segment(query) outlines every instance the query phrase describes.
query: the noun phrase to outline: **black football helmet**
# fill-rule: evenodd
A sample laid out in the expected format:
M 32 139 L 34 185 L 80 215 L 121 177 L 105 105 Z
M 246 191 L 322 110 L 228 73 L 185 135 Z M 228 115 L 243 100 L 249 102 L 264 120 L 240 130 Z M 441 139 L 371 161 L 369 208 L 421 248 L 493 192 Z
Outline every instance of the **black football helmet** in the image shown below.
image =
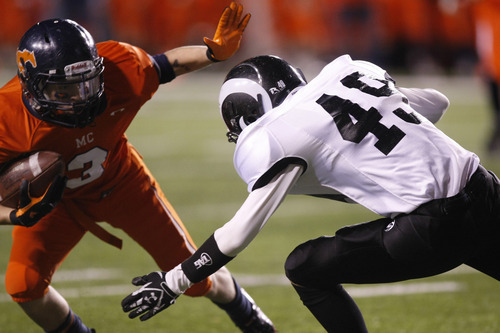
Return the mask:
M 302 72 L 277 56 L 264 55 L 248 59 L 240 63 L 230 70 L 225 79 L 220 91 L 219 100 L 220 110 L 224 121 L 228 129 L 227 135 L 230 142 L 236 142 L 239 135 L 244 128 L 251 123 L 273 108 L 281 104 L 290 93 L 296 88 L 306 84 L 306 80 Z
M 38 23 L 29 29 L 21 38 L 17 51 L 18 76 L 21 82 L 23 93 L 23 101 L 28 110 L 36 117 L 45 121 L 66 127 L 73 128 L 77 127 L 81 128 L 91 124 L 94 120 L 106 107 L 103 78 L 103 59 L 98 56 L 94 40 L 87 30 L 75 22 L 67 19 L 51 19 Z

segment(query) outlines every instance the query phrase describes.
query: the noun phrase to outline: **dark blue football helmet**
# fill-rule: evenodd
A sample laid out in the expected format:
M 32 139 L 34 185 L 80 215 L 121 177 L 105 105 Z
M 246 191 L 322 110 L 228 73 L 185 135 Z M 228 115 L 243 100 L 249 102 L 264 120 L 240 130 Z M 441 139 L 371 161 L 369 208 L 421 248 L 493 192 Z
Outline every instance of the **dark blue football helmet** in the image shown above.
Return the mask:
M 306 80 L 302 72 L 277 56 L 265 55 L 251 58 L 244 61 L 232 68 L 226 76 L 219 95 L 219 102 L 221 114 L 228 129 L 227 135 L 230 142 L 236 142 L 239 135 L 244 128 L 255 121 L 271 109 L 281 104 L 290 93 L 298 87 L 306 84 Z
M 23 102 L 32 115 L 44 121 L 71 128 L 82 128 L 92 123 L 97 115 L 103 112 L 106 106 L 103 78 L 103 59 L 98 56 L 96 47 L 93 39 L 89 32 L 77 23 L 66 19 L 51 19 L 38 23 L 29 29 L 22 37 L 17 50 L 18 75 L 23 89 Z

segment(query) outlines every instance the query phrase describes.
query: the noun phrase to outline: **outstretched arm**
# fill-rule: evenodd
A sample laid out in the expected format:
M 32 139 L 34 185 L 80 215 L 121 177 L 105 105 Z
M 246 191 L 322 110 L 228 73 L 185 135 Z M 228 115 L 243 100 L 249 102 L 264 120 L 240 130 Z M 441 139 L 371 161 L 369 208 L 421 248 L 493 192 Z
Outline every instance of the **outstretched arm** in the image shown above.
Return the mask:
M 180 47 L 164 52 L 173 68 L 176 76 L 191 72 L 205 67 L 214 62 L 226 60 L 232 56 L 239 48 L 242 35 L 250 19 L 251 14 L 246 14 L 242 19 L 243 5 L 232 2 L 229 7 L 225 8 L 219 22 L 213 39 L 204 38 L 205 46 L 188 46 Z
M 247 246 L 256 236 L 287 195 L 289 191 L 303 173 L 303 167 L 298 165 L 290 165 L 279 174 L 267 185 L 251 192 L 246 200 L 233 218 L 206 240 L 194 254 L 169 272 L 154 272 L 144 276 L 135 278 L 132 283 L 142 287 L 125 298 L 122 302 L 122 307 L 125 312 L 131 311 L 128 317 L 133 318 L 140 316 L 140 320 L 146 320 L 174 303 L 176 298 L 195 283 L 200 281 L 212 274 L 231 260 Z

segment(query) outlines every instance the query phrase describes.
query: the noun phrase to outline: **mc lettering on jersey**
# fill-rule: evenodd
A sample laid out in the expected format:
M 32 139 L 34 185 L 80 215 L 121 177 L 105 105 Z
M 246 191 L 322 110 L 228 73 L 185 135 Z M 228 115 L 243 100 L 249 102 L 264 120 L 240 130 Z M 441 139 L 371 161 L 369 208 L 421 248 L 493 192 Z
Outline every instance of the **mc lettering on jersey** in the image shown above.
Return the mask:
M 77 137 L 76 142 L 77 148 L 80 148 L 84 146 L 93 142 L 94 140 L 94 136 L 93 132 L 91 132 L 87 134 L 82 136 L 79 140 Z
M 22 50 L 24 51 L 17 50 L 17 63 L 19 71 L 23 75 L 25 71 L 25 67 L 26 63 L 30 62 L 31 63 L 33 68 L 37 68 L 37 64 L 35 56 L 33 51 L 29 51 L 26 49 Z
M 208 266 L 212 265 L 212 258 L 205 252 L 201 254 L 200 259 L 199 259 L 194 262 L 196 269 L 199 269 L 204 266 Z

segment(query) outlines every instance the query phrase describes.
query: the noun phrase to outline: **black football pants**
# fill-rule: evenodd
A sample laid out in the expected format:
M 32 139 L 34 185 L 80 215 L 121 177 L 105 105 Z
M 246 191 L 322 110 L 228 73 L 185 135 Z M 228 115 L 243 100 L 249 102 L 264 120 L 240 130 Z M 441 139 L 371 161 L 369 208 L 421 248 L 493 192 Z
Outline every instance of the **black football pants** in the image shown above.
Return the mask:
M 442 273 L 465 263 L 500 281 L 500 185 L 496 176 L 479 166 L 464 189 L 458 194 L 450 198 L 434 200 L 423 205 L 410 214 L 401 214 L 394 219 L 386 218 L 342 228 L 332 237 L 321 237 L 299 245 L 288 257 L 285 266 L 286 273 L 304 303 L 328 332 L 343 333 L 367 332 L 361 315 L 355 304 L 340 285 L 344 283 L 364 284 L 393 282 L 426 277 Z

